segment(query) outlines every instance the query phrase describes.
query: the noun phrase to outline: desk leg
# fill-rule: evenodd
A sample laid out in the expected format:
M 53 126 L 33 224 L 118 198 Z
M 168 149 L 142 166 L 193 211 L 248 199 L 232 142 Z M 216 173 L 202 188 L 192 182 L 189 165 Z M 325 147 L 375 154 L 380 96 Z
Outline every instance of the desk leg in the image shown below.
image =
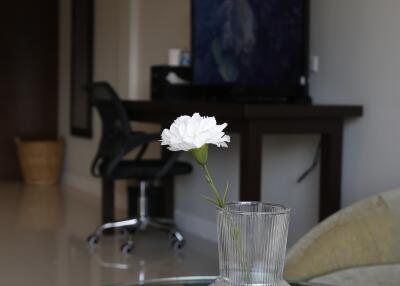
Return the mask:
M 341 203 L 341 183 L 342 171 L 341 167 L 342 165 L 343 123 L 341 121 L 332 133 L 322 134 L 321 156 L 321 166 L 320 189 L 320 206 L 319 217 L 320 221 L 326 218 L 340 209 Z
M 171 219 L 175 218 L 174 217 L 174 208 L 175 210 L 174 203 L 174 178 L 171 176 L 162 179 L 162 187 L 164 188 L 163 193 L 163 208 L 161 217 Z M 165 147 L 161 149 L 161 154 L 163 159 L 168 160 L 169 157 L 172 156 L 172 152 L 168 151 Z
M 249 124 L 241 131 L 240 162 L 240 201 L 261 201 L 261 176 L 262 136 L 260 128 L 259 129 L 256 124 Z
M 102 223 L 105 223 L 114 221 L 114 181 L 112 180 L 104 179 L 103 177 L 102 182 Z
M 171 178 L 166 178 L 163 180 L 164 192 L 163 190 L 164 198 L 163 202 L 164 208 L 163 212 L 161 216 L 169 219 L 173 219 L 174 217 L 174 182 L 173 177 L 169 177 Z

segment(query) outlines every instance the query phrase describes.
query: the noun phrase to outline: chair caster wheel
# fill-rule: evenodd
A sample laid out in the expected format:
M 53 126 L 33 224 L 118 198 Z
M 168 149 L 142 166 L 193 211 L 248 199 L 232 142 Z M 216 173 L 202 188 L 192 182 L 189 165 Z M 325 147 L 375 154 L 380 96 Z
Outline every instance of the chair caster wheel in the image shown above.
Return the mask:
M 123 255 L 127 256 L 131 254 L 133 250 L 134 246 L 133 242 L 127 242 L 123 244 L 120 249 Z
M 88 246 L 91 248 L 95 248 L 98 244 L 99 242 L 99 236 L 95 235 L 90 235 L 87 239 Z
M 181 233 L 177 231 L 173 232 L 172 232 L 169 234 L 171 242 L 171 246 L 175 249 L 178 250 L 183 248 L 185 244 L 185 241 Z

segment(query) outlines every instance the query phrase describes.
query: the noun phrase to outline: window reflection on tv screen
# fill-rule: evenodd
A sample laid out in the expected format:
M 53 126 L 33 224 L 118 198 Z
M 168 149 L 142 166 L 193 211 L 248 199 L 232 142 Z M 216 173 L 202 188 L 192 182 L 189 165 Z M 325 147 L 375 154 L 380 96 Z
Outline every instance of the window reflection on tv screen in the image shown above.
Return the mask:
M 194 83 L 204 85 L 241 84 L 248 85 L 291 86 L 300 84 L 301 78 L 305 75 L 306 65 L 307 17 L 308 17 L 306 0 L 192 0 L 193 15 L 193 28 L 192 42 L 194 69 Z

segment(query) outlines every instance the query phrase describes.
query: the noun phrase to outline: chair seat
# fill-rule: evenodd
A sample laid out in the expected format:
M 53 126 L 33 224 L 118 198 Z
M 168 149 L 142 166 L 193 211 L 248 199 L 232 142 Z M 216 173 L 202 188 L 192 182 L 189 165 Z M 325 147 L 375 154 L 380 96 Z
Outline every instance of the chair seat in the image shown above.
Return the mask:
M 165 164 L 165 161 L 159 160 L 146 160 L 148 159 L 142 161 L 126 160 L 120 162 L 116 167 L 112 173 L 110 178 L 117 179 L 128 179 L 135 178 L 143 180 L 152 180 Z M 181 162 L 177 161 L 171 166 L 165 176 L 182 175 L 190 173 L 192 171 L 192 167 L 189 163 Z M 99 171 L 103 172 L 103 166 L 101 166 Z

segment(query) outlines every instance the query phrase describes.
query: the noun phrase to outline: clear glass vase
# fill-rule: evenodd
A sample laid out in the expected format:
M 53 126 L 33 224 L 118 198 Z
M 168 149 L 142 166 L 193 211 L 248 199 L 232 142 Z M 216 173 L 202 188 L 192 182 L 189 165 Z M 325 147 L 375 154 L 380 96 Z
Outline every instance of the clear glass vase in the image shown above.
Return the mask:
M 228 203 L 224 209 L 217 209 L 218 246 L 219 252 L 219 261 L 220 275 L 214 284 L 219 285 L 266 285 L 271 286 L 280 285 L 288 285 L 283 279 L 283 272 L 286 248 L 290 210 L 284 206 L 278 205 L 255 202 L 240 202 L 238 203 Z

